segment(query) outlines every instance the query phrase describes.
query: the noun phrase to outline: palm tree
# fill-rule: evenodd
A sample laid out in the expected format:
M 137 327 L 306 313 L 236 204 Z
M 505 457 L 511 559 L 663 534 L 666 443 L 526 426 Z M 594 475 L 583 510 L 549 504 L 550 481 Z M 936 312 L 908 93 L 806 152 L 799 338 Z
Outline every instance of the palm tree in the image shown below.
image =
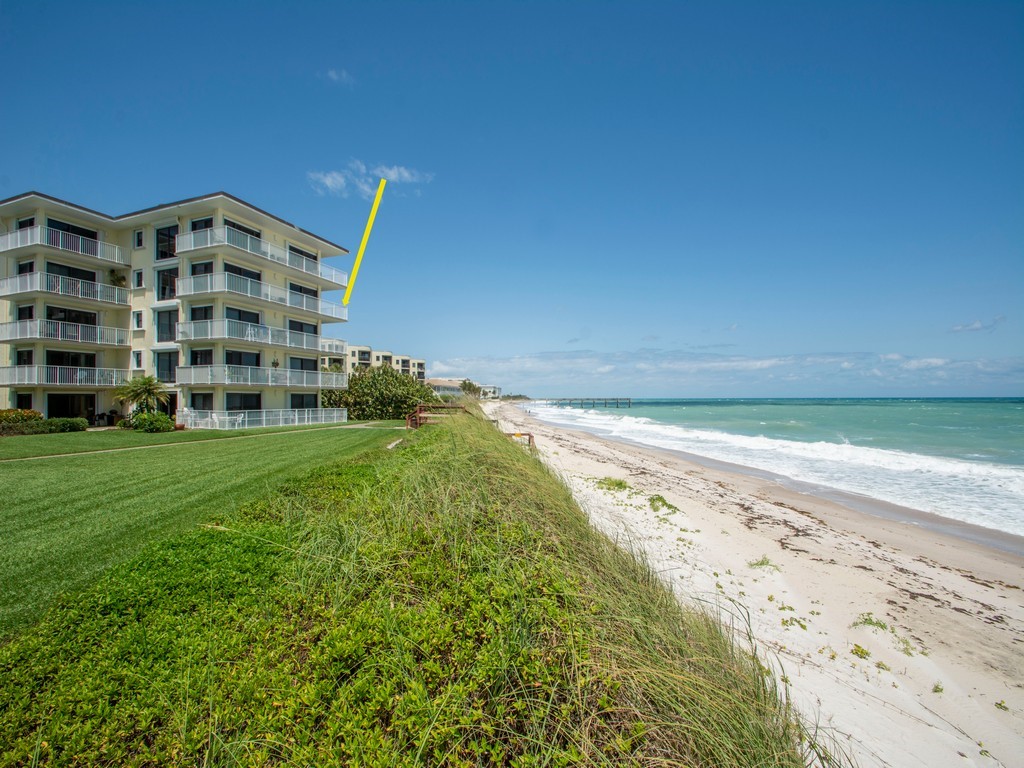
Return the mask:
M 140 411 L 147 413 L 156 409 L 157 404 L 166 404 L 169 399 L 169 394 L 162 383 L 154 376 L 141 376 L 129 380 L 117 388 L 114 393 L 117 400 L 123 405 L 136 406 Z

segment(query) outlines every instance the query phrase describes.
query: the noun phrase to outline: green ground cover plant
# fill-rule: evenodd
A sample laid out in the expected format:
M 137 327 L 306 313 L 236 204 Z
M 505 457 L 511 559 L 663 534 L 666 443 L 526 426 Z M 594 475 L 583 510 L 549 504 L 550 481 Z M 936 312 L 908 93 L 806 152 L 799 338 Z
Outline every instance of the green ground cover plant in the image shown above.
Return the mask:
M 61 456 L 1 464 L 4 500 L 0 507 L 0 584 L 0 637 L 12 628 L 35 620 L 50 605 L 58 591 L 85 586 L 110 565 L 130 558 L 154 539 L 171 536 L 271 490 L 292 475 L 364 449 L 385 444 L 397 434 L 393 430 L 339 429 L 278 433 L 268 432 L 239 440 L 210 440 L 177 444 L 168 440 L 164 446 L 143 450 Z M 173 438 L 183 433 L 152 434 L 112 431 L 96 433 L 11 438 L 11 442 L 51 439 L 62 445 L 81 444 L 63 439 L 116 436 L 122 446 L 126 437 Z
M 617 491 L 621 491 L 628 490 L 630 487 L 626 481 L 618 478 L 607 477 L 597 480 L 597 487 L 604 490 Z
M 461 414 L 418 431 L 394 451 L 369 452 L 319 469 L 232 509 L 226 503 L 211 524 L 152 544 L 0 647 L 0 765 L 352 765 L 553 766 L 588 765 L 803 766 L 817 756 L 826 765 L 839 765 L 798 723 L 748 643 L 739 642 L 708 613 L 684 610 L 649 568 L 593 530 L 565 487 L 533 457 L 481 420 Z

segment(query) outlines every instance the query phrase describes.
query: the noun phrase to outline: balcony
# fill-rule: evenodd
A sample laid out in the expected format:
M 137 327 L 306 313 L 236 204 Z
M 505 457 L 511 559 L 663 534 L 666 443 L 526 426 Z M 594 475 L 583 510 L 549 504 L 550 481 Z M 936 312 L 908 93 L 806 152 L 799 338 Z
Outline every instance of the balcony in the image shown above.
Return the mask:
M 73 386 L 94 388 L 119 386 L 130 379 L 130 371 L 121 369 L 72 367 L 60 366 L 17 366 L 0 368 L 0 386 L 42 385 L 47 386 Z
M 34 272 L 0 279 L 0 297 L 28 294 L 39 292 L 126 306 L 129 306 L 129 294 L 125 288 L 91 282 L 49 273 Z
M 336 423 L 347 422 L 347 409 L 341 408 L 293 409 L 237 411 L 213 411 L 184 408 L 176 411 L 176 422 L 190 429 L 244 429 L 248 428 Z
M 347 283 L 347 274 L 316 260 L 297 255 L 285 249 L 226 226 L 220 226 L 178 235 L 176 241 L 176 252 L 180 254 L 200 249 L 221 246 L 228 246 L 269 261 L 298 270 L 306 274 L 314 275 L 339 287 L 344 287 Z
M 320 350 L 324 355 L 340 357 L 344 357 L 347 353 L 347 345 L 345 341 L 337 339 L 322 338 Z
M 200 321 L 182 322 L 177 324 L 177 343 L 200 340 L 233 339 L 260 345 L 278 346 L 318 351 L 321 336 L 278 328 L 260 325 L 229 319 L 217 319 Z
M 0 252 L 35 246 L 45 246 L 78 254 L 110 263 L 125 265 L 129 264 L 129 258 L 120 247 L 106 242 L 91 239 L 43 226 L 34 226 L 0 235 Z
M 60 321 L 41 320 L 24 320 L 0 324 L 0 343 L 19 340 L 36 339 L 52 340 L 104 346 L 130 346 L 129 330 L 120 328 L 79 324 Z
M 342 389 L 347 387 L 347 376 L 344 374 L 274 368 L 221 365 L 209 366 L 181 366 L 176 369 L 176 383 L 187 385 L 235 385 L 244 386 Z
M 181 278 L 177 280 L 176 291 L 177 297 L 202 294 L 219 293 L 228 293 L 241 295 L 313 313 L 337 320 L 347 320 L 347 309 L 340 305 L 324 301 L 317 298 L 230 273 L 217 273 Z

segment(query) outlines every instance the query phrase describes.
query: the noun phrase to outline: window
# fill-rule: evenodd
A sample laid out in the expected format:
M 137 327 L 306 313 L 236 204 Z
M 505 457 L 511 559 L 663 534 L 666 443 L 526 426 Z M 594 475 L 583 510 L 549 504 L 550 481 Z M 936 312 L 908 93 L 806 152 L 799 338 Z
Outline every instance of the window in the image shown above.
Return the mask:
M 171 383 L 175 382 L 179 355 L 177 351 L 171 352 L 158 352 L 154 354 L 155 358 L 157 373 L 157 378 L 162 382 L 167 382 Z
M 143 311 L 133 311 L 132 316 L 132 325 L 133 329 L 143 329 Z
M 261 281 L 261 273 L 231 264 L 226 262 L 224 265 L 224 270 L 226 273 L 233 274 L 256 281 Z
M 20 306 L 17 309 L 17 320 L 30 320 L 34 319 L 34 305 L 29 304 Z
M 177 224 L 161 228 L 156 230 L 156 260 L 162 260 L 176 257 L 176 237 L 178 233 L 178 227 Z
M 143 230 L 135 230 L 133 234 L 133 248 L 138 249 L 143 248 L 144 244 Z
M 46 359 L 45 365 L 50 366 L 78 367 L 91 368 L 96 368 L 96 353 L 75 352 L 56 350 L 47 350 L 45 355 Z
M 193 263 L 190 269 L 192 277 L 193 276 L 212 274 L 214 270 L 214 266 L 212 261 L 205 262 Z
M 52 230 L 92 240 L 98 240 L 98 231 L 89 229 L 58 220 L 48 219 L 47 226 Z
M 15 407 L 19 409 L 30 410 L 32 409 L 32 393 L 17 393 Z
M 32 349 L 27 349 L 25 350 L 17 350 L 16 355 L 16 366 L 33 366 L 34 354 Z
M 49 229 L 47 233 L 47 244 L 54 247 L 94 256 L 98 255 L 98 231 L 89 229 L 67 223 L 59 220 L 47 219 L 47 225 Z
M 93 326 L 97 325 L 97 313 L 72 309 L 56 306 L 47 305 L 45 309 L 45 316 L 47 320 Z
M 295 320 L 289 320 L 289 330 L 308 334 L 317 335 L 317 325 Z
M 294 254 L 317 262 L 317 255 L 313 253 L 300 248 L 289 243 L 288 248 L 290 254 Z
M 34 261 L 25 261 L 27 262 L 22 262 L 17 265 L 17 275 L 34 273 L 35 269 Z
M 298 394 L 294 393 L 290 395 L 292 409 L 313 409 L 317 408 L 317 397 L 316 393 Z
M 249 410 L 261 410 L 261 397 L 260 393 L 227 393 L 225 396 L 225 402 L 226 410 L 230 411 Z
M 77 268 L 58 263 L 51 262 L 47 262 L 46 269 L 47 273 L 71 278 L 89 282 L 96 282 L 96 272 Z
M 190 353 L 190 364 L 194 366 L 209 366 L 213 364 L 213 349 L 193 349 Z
M 169 310 L 156 312 L 157 329 L 157 342 L 174 342 L 176 337 L 176 327 L 178 319 L 178 310 Z
M 213 226 L 213 217 L 204 217 L 206 218 L 195 219 L 190 222 L 190 231 L 194 232 L 200 230 L 211 229 Z
M 175 299 L 176 295 L 176 283 L 178 276 L 178 267 L 169 269 L 159 270 L 156 272 L 157 280 L 157 299 L 158 301 Z
M 289 367 L 291 370 L 312 371 L 318 371 L 317 359 L 309 358 L 291 357 L 289 360 Z
M 213 319 L 213 305 L 207 306 L 190 307 L 190 321 L 207 321 Z
M 142 369 L 142 351 L 132 351 L 132 365 L 133 369 Z
M 143 270 L 134 270 L 133 273 L 132 284 L 134 288 L 139 289 L 144 288 L 144 274 Z
M 191 396 L 191 407 L 196 410 L 213 410 L 213 393 L 198 393 L 194 392 Z
M 225 317 L 230 320 L 235 320 L 255 324 L 260 324 L 260 313 L 243 310 L 231 307 L 225 308 Z
M 33 215 L 32 217 L 28 217 L 18 220 L 16 226 L 17 230 L 21 230 L 35 226 L 35 219 Z
M 261 238 L 261 232 L 257 230 L 235 222 L 225 218 L 224 222 L 226 226 L 244 234 L 258 239 Z
M 225 350 L 225 364 L 229 365 L 251 367 L 260 367 L 260 361 L 261 357 L 259 352 L 249 352 L 234 350 Z
M 289 283 L 289 289 L 291 292 L 298 293 L 313 297 L 318 297 L 318 293 L 317 289 L 293 283 Z

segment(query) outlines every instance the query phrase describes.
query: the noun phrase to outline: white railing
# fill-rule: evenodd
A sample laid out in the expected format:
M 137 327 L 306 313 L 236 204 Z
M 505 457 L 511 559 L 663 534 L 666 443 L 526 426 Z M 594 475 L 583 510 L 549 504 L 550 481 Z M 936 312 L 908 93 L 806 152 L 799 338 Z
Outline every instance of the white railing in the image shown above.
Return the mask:
M 190 385 L 218 385 L 275 386 L 337 389 L 347 388 L 347 375 L 343 374 L 267 367 L 256 367 L 225 365 L 211 365 L 209 366 L 182 366 L 177 368 L 176 383 Z
M 0 386 L 37 385 L 102 387 L 116 387 L 130 380 L 130 371 L 121 369 L 72 367 L 60 366 L 17 366 L 0 368 Z
M 201 321 L 181 322 L 177 324 L 177 342 L 212 339 L 236 339 L 258 344 L 280 346 L 313 350 L 319 350 L 320 336 L 279 328 L 260 325 L 229 319 L 217 319 Z
M 92 257 L 105 261 L 126 265 L 130 262 L 127 256 L 119 246 L 42 226 L 36 226 L 0 234 L 0 252 L 22 247 L 43 245 Z
M 347 355 L 347 345 L 344 340 L 325 338 L 321 338 L 320 352 L 326 355 L 337 356 L 343 357 Z
M 176 292 L 178 297 L 198 294 L 226 292 L 244 295 L 270 302 L 281 304 L 341 320 L 347 320 L 347 309 L 340 305 L 324 301 L 318 298 L 230 273 L 217 273 L 178 278 Z
M 176 250 L 178 254 L 202 248 L 225 245 L 240 249 L 254 255 L 319 277 L 340 287 L 347 285 L 347 274 L 320 261 L 302 256 L 227 226 L 220 226 L 177 235 Z
M 176 420 L 178 424 L 184 424 L 186 428 L 203 429 L 242 429 L 262 427 L 335 423 L 343 423 L 347 421 L 347 410 L 343 408 L 291 409 L 268 410 L 228 411 L 194 410 L 184 407 L 176 412 Z
M 37 320 L 24 320 L 0 324 L 0 342 L 27 339 L 43 339 L 104 345 L 125 346 L 130 345 L 129 330 L 120 328 L 90 325 L 39 319 Z
M 38 272 L 33 272 L 0 279 L 0 297 L 35 292 L 47 292 L 72 297 L 123 305 L 129 305 L 129 294 L 125 288 L 76 279 L 60 275 Z

